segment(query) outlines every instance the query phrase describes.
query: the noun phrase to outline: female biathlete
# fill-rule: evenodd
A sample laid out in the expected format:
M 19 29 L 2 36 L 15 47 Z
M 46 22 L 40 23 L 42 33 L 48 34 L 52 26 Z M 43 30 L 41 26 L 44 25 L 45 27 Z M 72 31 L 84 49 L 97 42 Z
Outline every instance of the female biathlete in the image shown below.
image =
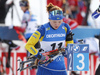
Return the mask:
M 47 9 L 49 16 L 49 22 L 43 25 L 41 25 L 41 27 L 35 31 L 29 39 L 25 46 L 26 49 L 37 58 L 39 59 L 38 69 L 37 71 L 37 75 L 67 75 L 66 69 L 64 61 L 64 53 L 56 58 L 55 60 L 50 63 L 51 62 L 47 62 L 50 61 L 50 57 L 46 55 L 44 56 L 42 53 L 48 52 L 59 48 L 64 48 L 65 46 L 65 41 L 67 46 L 68 43 L 73 43 L 73 37 L 72 32 L 68 24 L 64 23 L 63 20 L 63 13 L 61 8 L 57 6 L 55 6 L 51 3 L 47 5 Z M 39 50 L 35 48 L 35 45 L 39 40 L 41 45 L 42 50 L 40 53 Z M 42 64 L 41 66 L 40 62 L 44 63 L 46 64 Z

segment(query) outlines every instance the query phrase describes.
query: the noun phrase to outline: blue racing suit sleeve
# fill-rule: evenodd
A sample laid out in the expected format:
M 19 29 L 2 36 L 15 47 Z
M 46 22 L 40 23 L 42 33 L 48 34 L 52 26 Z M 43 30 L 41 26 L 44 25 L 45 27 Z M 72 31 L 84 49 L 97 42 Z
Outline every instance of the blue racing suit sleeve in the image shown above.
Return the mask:
M 42 25 L 36 30 L 39 31 L 41 35 L 40 38 L 43 36 L 44 36 L 45 32 L 45 27 Z
M 67 33 L 65 34 L 70 34 L 68 33 L 72 32 L 70 26 L 67 24 L 63 25 L 67 28 Z
M 66 37 L 66 41 L 71 41 L 68 43 L 72 43 L 73 37 L 73 35 L 72 30 L 71 30 L 69 25 L 67 24 L 65 24 L 66 30 L 67 28 Z

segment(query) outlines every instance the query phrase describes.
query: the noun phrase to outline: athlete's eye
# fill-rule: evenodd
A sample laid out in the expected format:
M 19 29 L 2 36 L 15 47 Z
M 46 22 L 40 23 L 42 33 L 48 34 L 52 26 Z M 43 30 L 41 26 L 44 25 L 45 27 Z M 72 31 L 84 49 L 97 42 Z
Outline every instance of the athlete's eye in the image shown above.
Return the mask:
M 61 23 L 61 21 L 58 22 Z

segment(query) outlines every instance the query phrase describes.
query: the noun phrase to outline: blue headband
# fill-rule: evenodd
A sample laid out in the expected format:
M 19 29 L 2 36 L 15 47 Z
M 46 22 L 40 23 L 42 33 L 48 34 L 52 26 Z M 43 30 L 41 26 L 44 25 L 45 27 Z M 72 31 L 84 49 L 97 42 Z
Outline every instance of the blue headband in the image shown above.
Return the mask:
M 63 12 L 60 10 L 56 10 L 49 12 L 49 19 L 54 20 L 62 20 L 63 18 Z
M 19 5 L 20 3 L 20 6 L 28 6 L 28 2 L 26 1 L 20 1 Z

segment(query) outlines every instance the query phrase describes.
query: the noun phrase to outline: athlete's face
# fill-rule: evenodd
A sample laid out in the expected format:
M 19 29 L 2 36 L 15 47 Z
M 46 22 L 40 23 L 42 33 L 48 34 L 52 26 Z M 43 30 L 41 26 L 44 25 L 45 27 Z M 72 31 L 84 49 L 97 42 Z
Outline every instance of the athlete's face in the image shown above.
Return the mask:
M 21 6 L 21 10 L 24 11 L 26 11 L 27 8 L 23 6 Z
M 54 29 L 58 29 L 61 24 L 63 21 L 64 20 L 49 20 L 51 25 Z

